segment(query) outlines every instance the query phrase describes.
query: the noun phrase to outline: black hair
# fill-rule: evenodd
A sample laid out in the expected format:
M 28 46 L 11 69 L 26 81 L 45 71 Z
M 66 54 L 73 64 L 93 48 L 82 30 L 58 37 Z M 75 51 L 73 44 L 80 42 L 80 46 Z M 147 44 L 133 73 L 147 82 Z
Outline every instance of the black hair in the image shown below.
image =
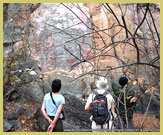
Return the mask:
M 127 84 L 128 80 L 126 77 L 122 77 L 119 79 L 119 83 L 121 86 L 125 86 Z
M 52 86 L 52 92 L 54 92 L 55 93 L 60 91 L 61 87 L 61 80 L 59 79 L 55 79 L 54 81 L 53 79 Z

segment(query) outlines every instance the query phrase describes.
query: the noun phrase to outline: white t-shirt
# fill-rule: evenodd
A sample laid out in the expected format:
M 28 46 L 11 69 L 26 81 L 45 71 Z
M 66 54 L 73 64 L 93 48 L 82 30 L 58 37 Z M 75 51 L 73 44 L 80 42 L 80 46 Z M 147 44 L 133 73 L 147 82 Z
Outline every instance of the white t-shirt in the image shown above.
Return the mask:
M 114 100 L 111 94 L 108 93 L 106 96 L 107 100 L 108 107 L 108 111 L 110 111 L 112 103 L 114 103 Z M 92 122 L 92 127 L 91 125 L 93 132 L 99 130 L 101 130 L 101 125 L 97 125 L 95 122 L 95 120 L 94 122 L 91 115 L 90 119 Z M 88 106 L 88 104 L 92 103 L 93 99 L 94 99 L 95 95 L 94 93 L 91 93 L 88 98 L 87 101 L 86 106 Z M 107 90 L 100 89 L 96 90 L 97 92 L 97 93 L 101 94 L 105 93 L 105 91 Z M 106 131 L 107 131 L 108 127 L 108 123 L 105 123 L 103 126 L 103 130 Z M 112 127 L 112 119 L 111 121 L 112 117 L 109 121 L 109 129 L 113 128 Z

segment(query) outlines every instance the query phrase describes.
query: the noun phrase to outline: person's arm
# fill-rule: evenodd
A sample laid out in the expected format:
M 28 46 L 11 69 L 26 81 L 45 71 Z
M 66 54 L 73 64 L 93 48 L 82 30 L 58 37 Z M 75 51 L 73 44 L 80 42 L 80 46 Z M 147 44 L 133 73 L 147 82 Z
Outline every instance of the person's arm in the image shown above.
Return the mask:
M 136 101 L 132 102 L 131 101 L 134 97 L 135 96 L 135 92 L 133 88 L 128 89 L 130 90 L 126 89 L 128 90 L 127 97 L 127 108 L 128 108 L 134 107 L 135 109 Z
M 108 96 L 107 99 L 111 99 L 108 101 L 108 105 L 110 101 L 111 105 L 111 108 L 110 108 L 113 115 L 114 119 L 116 119 L 117 115 L 115 111 L 115 102 L 113 97 L 112 96 Z
M 45 109 L 45 105 L 43 101 L 41 110 L 42 112 L 44 117 L 48 120 L 49 124 L 51 124 L 52 120 L 50 118 L 47 114 Z
M 111 104 L 111 108 L 114 113 L 115 113 L 115 106 L 113 102 Z
M 90 113 L 90 109 L 92 101 L 92 96 L 94 95 L 90 94 L 87 100 L 87 102 L 85 106 L 85 111 L 89 113 Z
M 48 128 L 48 132 L 52 132 L 52 131 L 56 124 L 59 118 L 63 108 L 63 104 L 60 104 L 57 110 L 57 112 L 54 118 L 54 119 L 51 124 Z
M 87 103 L 85 106 L 85 111 L 89 113 L 90 113 L 90 109 L 91 103 Z
M 113 103 L 112 102 L 111 107 L 112 113 L 115 120 L 117 117 L 117 115 L 115 111 L 115 104 Z

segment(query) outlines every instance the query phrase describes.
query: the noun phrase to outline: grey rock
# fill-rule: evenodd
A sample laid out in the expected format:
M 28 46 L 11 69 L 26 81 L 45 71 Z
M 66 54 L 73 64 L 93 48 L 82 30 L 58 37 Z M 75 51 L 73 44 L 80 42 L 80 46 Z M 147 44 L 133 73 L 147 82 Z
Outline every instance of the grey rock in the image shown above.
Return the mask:
M 45 119 L 41 111 L 41 108 L 38 108 L 37 113 L 36 111 L 35 117 L 37 121 L 37 124 L 40 130 L 41 131 L 45 131 L 43 132 L 47 131 L 47 129 L 49 125 L 48 121 Z
M 3 132 L 7 132 L 12 130 L 13 126 L 12 124 L 7 121 L 8 120 L 3 119 Z
M 3 122 L 3 131 L 6 132 L 15 131 L 15 130 L 20 128 L 21 127 L 21 123 L 14 120 L 10 121 L 8 121 L 4 119 Z
M 21 83 L 24 84 L 24 83 L 28 83 L 32 82 L 32 81 L 37 79 L 37 76 L 31 76 L 28 72 L 24 72 L 26 73 L 21 74 L 20 79 L 21 79 Z
M 18 41 L 22 40 L 21 27 L 19 26 L 12 26 L 11 24 L 7 23 L 4 25 L 3 40 L 3 44 L 6 45 L 12 43 L 14 43 Z
M 14 89 L 9 91 L 8 92 L 6 95 L 7 100 L 10 101 L 18 101 L 21 97 L 20 93 L 16 90 Z
M 18 103 L 17 102 L 14 106 L 14 110 L 12 111 L 14 111 L 18 114 L 20 115 L 23 114 L 23 108 L 22 104 Z
M 15 66 L 13 70 L 16 71 L 17 71 L 15 75 L 21 80 L 20 82 L 16 84 L 16 86 L 12 89 L 14 90 L 10 90 L 6 95 L 8 97 L 9 101 L 16 101 L 21 98 L 23 100 L 31 103 L 32 102 L 41 104 L 44 93 L 43 95 L 43 90 L 42 85 L 40 81 L 40 68 L 38 67 L 38 63 L 37 61 L 32 59 L 33 58 L 30 58 L 26 61 L 18 60 L 21 64 L 17 66 Z M 35 75 L 31 75 L 30 73 L 31 71 L 35 72 Z
M 21 127 L 21 123 L 14 120 L 10 121 L 9 121 L 12 126 L 13 124 L 12 131 L 16 131 L 15 130 L 20 128 Z
M 73 124 L 76 130 L 77 128 L 77 130 L 81 128 L 82 129 L 88 129 L 92 126 L 89 125 L 91 125 L 91 121 L 89 120 L 90 116 L 90 114 L 85 111 L 84 108 L 85 104 L 83 100 L 80 99 L 74 95 L 73 95 L 69 93 L 64 93 L 63 96 L 65 97 L 66 103 L 64 107 L 64 109 L 66 116 L 66 120 L 67 124 L 71 125 L 72 126 Z M 68 126 L 69 127 L 65 127 L 65 129 L 67 129 L 70 127 Z
M 18 19 L 21 15 L 21 4 L 11 3 L 7 5 L 6 6 L 5 11 L 5 15 L 7 19 L 6 21 L 5 19 L 5 22 L 3 26 L 4 26 L 3 37 L 3 42 L 4 44 L 8 44 L 16 42 L 20 40 L 22 40 L 22 38 L 21 27 L 19 26 L 14 26 L 12 23 L 12 22 L 14 19 Z
M 45 82 L 44 86 L 43 87 L 44 94 L 48 93 L 52 91 L 50 86 L 49 83 Z
M 33 81 L 21 87 L 20 90 L 21 88 L 23 92 L 24 89 L 23 97 L 25 101 L 26 100 L 27 102 L 34 103 L 32 102 L 40 104 L 42 101 L 43 97 L 44 93 L 43 95 L 43 90 L 40 83 L 37 81 Z
M 17 120 L 19 118 L 19 114 L 13 110 L 14 111 L 8 112 L 6 117 L 8 121 L 11 120 Z
M 42 131 L 46 132 L 49 125 L 49 122 L 41 115 L 42 116 L 38 118 L 37 123 L 37 124 L 40 129 L 40 131 Z
M 22 113 L 23 115 L 23 108 L 21 104 L 17 103 L 14 105 L 14 109 L 12 111 L 8 112 L 6 117 L 8 121 L 9 119 L 9 121 L 12 120 L 17 120 Z

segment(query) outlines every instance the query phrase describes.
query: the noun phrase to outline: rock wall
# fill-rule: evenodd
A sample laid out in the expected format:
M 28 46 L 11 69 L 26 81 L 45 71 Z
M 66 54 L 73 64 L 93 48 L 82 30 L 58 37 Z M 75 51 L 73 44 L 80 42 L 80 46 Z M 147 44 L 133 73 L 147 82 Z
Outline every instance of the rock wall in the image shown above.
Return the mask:
M 97 33 L 94 34 L 96 46 L 96 48 L 100 49 L 100 51 L 96 50 L 96 54 L 100 54 L 98 53 L 101 52 L 101 49 L 107 46 L 109 46 L 102 53 L 106 55 L 111 55 L 116 56 L 125 61 L 127 59 L 126 58 L 130 61 L 134 60 L 136 58 L 136 54 L 135 49 L 134 47 L 130 45 L 126 45 L 123 41 L 126 37 L 125 30 L 118 26 L 119 24 L 111 11 L 112 10 L 121 24 L 123 24 L 122 17 L 121 19 L 123 12 L 125 15 L 125 17 L 127 28 L 133 32 L 135 26 L 133 18 L 133 10 L 126 5 L 121 5 L 122 11 L 120 9 L 118 5 L 119 4 L 110 4 L 108 3 L 111 9 L 111 10 L 105 4 L 103 8 L 100 3 L 93 3 L 95 4 L 90 4 L 88 5 L 92 19 L 95 25 L 95 30 L 98 31 L 99 29 L 104 30 L 104 31 Z M 104 56 L 100 56 L 102 57 L 96 59 L 96 61 L 100 60 L 99 61 L 98 65 L 99 69 L 105 69 L 108 67 L 114 67 L 121 66 L 121 62 L 114 58 L 115 57 Z M 117 78 L 122 75 L 122 69 L 116 69 L 118 70 L 114 70 L 114 75 Z M 134 5 L 134 4 L 129 5 L 129 7 L 135 6 Z M 103 72 L 101 72 L 101 74 L 106 74 Z M 102 37 L 102 41 L 100 37 Z M 131 42 L 132 44 L 132 41 L 128 41 Z M 117 26 L 115 27 L 112 26 Z
M 71 65 L 78 61 L 77 60 L 77 59 L 70 55 L 64 48 L 65 45 L 76 57 L 80 57 L 79 44 L 81 47 L 81 52 L 86 54 L 87 51 L 88 53 L 89 47 L 87 44 L 91 44 L 91 38 L 88 36 L 83 36 L 82 38 L 74 39 L 81 36 L 91 31 L 86 27 L 90 27 L 90 23 L 86 20 L 89 18 L 88 8 L 85 7 L 81 4 L 79 4 L 80 7 L 82 11 L 81 11 L 74 5 L 69 3 L 65 4 L 61 4 L 57 3 L 49 4 L 42 3 L 31 15 L 31 19 L 33 26 L 32 32 L 30 36 L 30 43 L 32 48 L 33 56 L 36 59 L 41 62 L 42 69 L 44 73 L 50 71 L 52 71 L 58 68 L 65 69 L 65 70 L 70 68 Z M 78 72 L 81 72 L 80 68 L 77 68 Z M 88 18 L 85 16 L 87 14 Z M 83 22 L 84 24 L 80 23 Z

